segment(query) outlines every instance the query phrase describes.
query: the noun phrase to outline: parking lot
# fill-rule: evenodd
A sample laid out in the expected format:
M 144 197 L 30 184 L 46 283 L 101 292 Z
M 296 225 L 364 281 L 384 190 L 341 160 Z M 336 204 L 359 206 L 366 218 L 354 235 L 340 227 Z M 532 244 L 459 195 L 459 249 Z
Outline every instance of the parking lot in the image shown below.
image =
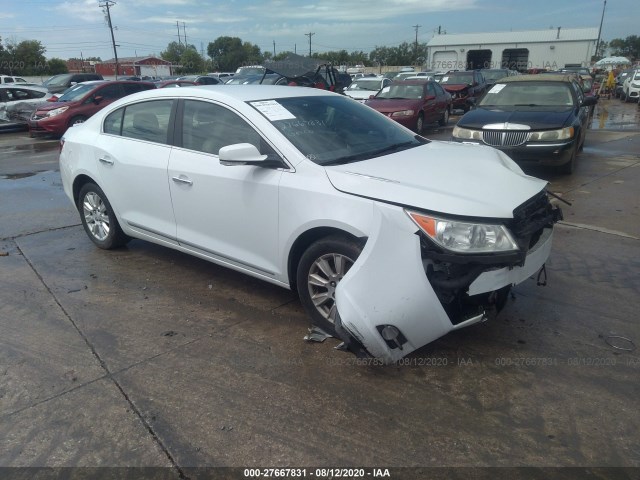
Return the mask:
M 510 478 L 524 472 L 504 467 L 549 467 L 554 470 L 525 470 L 535 478 L 640 478 L 639 322 L 635 319 L 640 306 L 640 107 L 604 99 L 598 106 L 575 174 L 566 177 L 543 169 L 527 172 L 550 181 L 550 190 L 573 205 L 562 205 L 565 220 L 557 226 L 546 286 L 537 286 L 534 278 L 517 287 L 498 319 L 451 333 L 392 366 L 371 365 L 333 348 L 339 342 L 307 343 L 303 339 L 310 325 L 294 293 L 190 256 L 136 239 L 120 251 L 100 251 L 86 238 L 78 216 L 63 193 L 57 165 L 57 141 L 29 139 L 26 133 L 0 133 L 0 429 L 0 467 L 161 467 L 152 474 L 170 478 L 204 478 L 220 467 L 239 467 L 226 473 L 242 478 L 246 467 L 360 468 L 390 468 L 391 478 Z M 427 138 L 449 140 L 455 116 L 447 127 L 425 131 Z M 461 467 L 503 467 L 494 471 Z

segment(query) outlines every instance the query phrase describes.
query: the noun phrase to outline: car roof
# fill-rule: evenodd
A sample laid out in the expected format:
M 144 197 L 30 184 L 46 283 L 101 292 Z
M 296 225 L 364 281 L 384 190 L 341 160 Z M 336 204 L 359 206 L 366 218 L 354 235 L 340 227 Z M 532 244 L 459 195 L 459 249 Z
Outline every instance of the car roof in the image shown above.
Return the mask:
M 48 92 L 48 89 L 45 87 L 34 85 L 27 85 L 19 83 L 13 83 L 9 84 L 4 84 L 0 85 L 0 89 L 14 89 L 16 88 L 32 90 L 42 92 Z
M 253 101 L 301 97 L 311 97 L 330 96 L 334 95 L 343 96 L 328 91 L 314 88 L 293 86 L 259 85 L 216 85 L 190 86 L 178 89 L 157 89 L 136 93 L 135 99 L 140 100 L 153 98 L 170 97 L 188 97 L 215 100 L 248 102 Z
M 529 75 L 523 75 L 507 77 L 502 79 L 500 83 L 527 82 L 561 82 L 570 83 L 576 80 L 575 75 L 571 74 L 531 74 Z

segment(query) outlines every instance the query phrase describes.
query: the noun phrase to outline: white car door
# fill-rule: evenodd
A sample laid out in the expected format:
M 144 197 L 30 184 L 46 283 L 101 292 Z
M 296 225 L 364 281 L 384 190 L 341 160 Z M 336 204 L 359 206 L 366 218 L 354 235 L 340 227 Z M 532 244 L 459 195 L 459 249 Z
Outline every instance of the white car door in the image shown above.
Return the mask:
M 167 177 L 167 171 L 171 147 L 168 143 L 169 124 L 174 99 L 142 102 L 120 108 L 107 116 L 104 122 L 104 133 L 98 136 L 95 147 L 97 167 L 102 188 L 125 226 L 141 234 L 172 244 L 176 244 L 176 229 Z
M 263 154 L 268 147 L 256 130 L 235 112 L 214 103 L 194 100 L 184 100 L 183 124 L 176 130 L 182 138 L 181 148 L 174 147 L 169 162 L 169 182 L 177 226 L 178 241 L 185 248 L 222 263 L 267 277 L 275 277 L 278 273 L 278 189 L 282 170 L 247 165 L 225 166 L 220 164 L 218 156 L 219 149 L 223 146 L 239 143 L 253 143 Z

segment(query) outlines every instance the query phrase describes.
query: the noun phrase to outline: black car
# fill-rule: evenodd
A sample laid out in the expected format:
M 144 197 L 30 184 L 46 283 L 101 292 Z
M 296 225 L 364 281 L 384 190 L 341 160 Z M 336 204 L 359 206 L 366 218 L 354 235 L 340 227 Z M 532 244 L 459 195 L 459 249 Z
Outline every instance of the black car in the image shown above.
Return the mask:
M 489 145 L 506 152 L 516 163 L 555 166 L 564 173 L 573 173 L 578 152 L 582 150 L 589 119 L 589 108 L 597 103 L 597 97 L 585 96 L 574 75 L 523 75 L 504 78 L 490 89 L 474 110 L 467 113 L 461 118 L 453 131 L 453 140 L 458 142 Z
M 62 74 L 56 75 L 50 78 L 43 83 L 50 93 L 59 93 L 63 92 L 75 84 L 88 81 L 103 80 L 102 75 L 94 73 L 68 73 L 66 74 Z
M 178 77 L 178 80 L 190 81 L 195 83 L 198 85 L 216 85 L 224 83 L 220 79 L 215 77 L 204 75 L 190 75 L 186 76 Z
M 497 81 L 503 78 L 513 75 L 513 71 L 506 69 L 483 69 L 482 73 L 486 82 L 487 88 L 491 88 Z

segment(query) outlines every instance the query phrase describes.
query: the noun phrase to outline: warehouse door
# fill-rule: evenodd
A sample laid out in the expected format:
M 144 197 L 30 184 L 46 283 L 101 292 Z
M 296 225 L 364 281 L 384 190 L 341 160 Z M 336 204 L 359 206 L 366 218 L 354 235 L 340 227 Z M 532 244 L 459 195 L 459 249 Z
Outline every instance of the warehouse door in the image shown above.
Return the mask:
M 437 71 L 443 71 L 445 72 L 449 70 L 464 69 L 464 65 L 458 65 L 458 55 L 456 51 L 450 50 L 452 51 L 440 51 L 434 52 L 433 57 L 431 68 Z
M 492 58 L 492 51 L 487 49 L 482 50 L 469 50 L 467 54 L 467 70 L 480 69 L 485 69 L 492 68 L 491 60 Z
M 502 68 L 505 68 L 513 70 L 517 70 L 522 72 L 526 72 L 529 67 L 528 63 L 529 59 L 529 49 L 519 48 L 517 49 L 507 49 L 503 50 L 502 57 Z

